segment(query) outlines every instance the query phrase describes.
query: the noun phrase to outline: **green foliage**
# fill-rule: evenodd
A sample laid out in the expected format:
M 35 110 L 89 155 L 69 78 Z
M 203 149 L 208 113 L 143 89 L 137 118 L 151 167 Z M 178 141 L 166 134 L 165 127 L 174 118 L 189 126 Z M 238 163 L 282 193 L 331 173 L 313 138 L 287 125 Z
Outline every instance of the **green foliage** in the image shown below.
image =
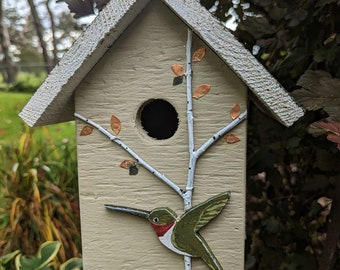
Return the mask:
M 21 60 L 17 63 L 20 67 L 20 71 L 29 74 L 35 75 L 38 77 L 42 75 L 40 74 L 45 74 L 45 65 L 43 57 L 41 53 L 34 47 L 29 45 L 22 48 L 21 49 L 20 54 L 16 56 Z
M 76 160 L 74 146 L 65 141 L 60 145 L 55 145 L 51 140 L 41 141 L 35 141 L 29 129 L 21 135 L 18 146 L 14 148 L 10 146 L 3 147 L 0 152 L 0 157 L 3 163 L 0 173 L 0 185 L 3 192 L 0 205 L 0 226 L 1 230 L 0 255 L 16 250 L 20 250 L 28 256 L 32 256 L 43 242 L 59 240 L 62 244 L 58 256 L 57 263 L 63 262 L 72 257 L 78 257 L 81 253 L 80 228 L 78 202 L 78 189 Z M 47 129 L 44 130 L 48 134 Z
M 9 265 L 15 257 L 16 256 L 21 252 L 19 250 L 15 250 L 17 251 L 14 251 L 5 255 L 0 257 L 0 270 L 5 270 L 9 268 Z
M 15 263 L 15 270 L 50 270 L 54 269 L 67 270 L 82 270 L 82 258 L 72 258 L 68 260 L 64 263 L 59 266 L 54 262 L 56 256 L 62 244 L 58 241 L 48 241 L 41 244 L 36 254 L 33 256 L 28 257 L 24 255 L 18 250 L 15 251 L 0 257 L 0 270 L 13 269 L 14 267 L 14 261 Z
M 80 258 L 72 258 L 70 259 L 61 265 L 60 266 L 59 270 L 81 270 L 83 265 L 82 263 L 82 259 Z
M 10 86 L 8 90 L 12 92 L 17 92 L 34 93 L 42 83 L 47 75 L 44 73 L 36 74 L 38 75 L 31 73 L 19 73 L 16 83 Z
M 11 144 L 16 145 L 19 140 L 22 133 L 25 128 L 23 121 L 19 118 L 18 114 L 30 97 L 31 95 L 26 93 L 22 93 L 0 92 L 0 145 L 6 145 Z M 66 123 L 52 125 L 45 127 L 36 127 L 30 130 L 34 135 L 34 136 L 37 141 L 46 140 L 50 140 L 54 141 L 58 143 L 64 140 L 69 140 L 70 143 L 75 143 L 75 122 L 68 122 Z M 46 128 L 48 132 L 45 132 Z
M 15 258 L 15 265 L 17 270 L 25 270 L 34 269 L 39 270 L 39 269 L 43 270 L 47 270 L 51 269 L 48 265 L 53 259 L 56 255 L 61 245 L 60 242 L 56 241 L 50 241 L 42 244 L 39 248 L 36 255 L 35 256 L 27 257 L 21 254 L 17 255 Z
M 335 146 L 321 138 L 312 137 L 307 131 L 308 124 L 317 116 L 309 112 L 304 120 L 287 129 L 266 116 L 255 107 L 251 106 L 249 115 L 248 144 L 247 211 L 247 253 L 255 260 L 252 269 L 318 269 L 318 260 L 323 251 L 330 210 L 330 204 L 320 204 L 320 199 L 331 197 L 335 183 L 339 180 L 339 165 L 340 155 Z

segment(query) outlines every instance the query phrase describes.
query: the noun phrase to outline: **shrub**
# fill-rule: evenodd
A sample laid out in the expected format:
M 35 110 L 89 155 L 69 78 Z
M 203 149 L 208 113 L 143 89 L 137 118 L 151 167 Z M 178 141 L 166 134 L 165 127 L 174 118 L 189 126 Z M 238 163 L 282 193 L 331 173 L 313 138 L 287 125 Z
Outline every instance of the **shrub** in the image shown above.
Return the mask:
M 34 93 L 42 83 L 46 76 L 46 74 L 45 73 L 41 73 L 37 75 L 32 73 L 28 73 L 22 72 L 23 73 L 19 73 L 16 83 L 9 87 L 9 91 L 16 92 L 23 92 Z
M 37 141 L 33 139 L 29 129 L 21 135 L 18 148 L 7 146 L 0 150 L 0 157 L 4 164 L 3 169 L 0 170 L 0 183 L 4 198 L 0 200 L 0 228 L 2 233 L 0 240 L 0 256 L 15 250 L 19 250 L 29 257 L 36 253 L 43 242 L 59 240 L 62 244 L 58 254 L 58 262 L 64 262 L 71 257 L 78 257 L 81 253 L 80 227 L 78 201 L 77 167 L 74 147 L 65 141 L 59 146 L 54 145 L 51 140 Z

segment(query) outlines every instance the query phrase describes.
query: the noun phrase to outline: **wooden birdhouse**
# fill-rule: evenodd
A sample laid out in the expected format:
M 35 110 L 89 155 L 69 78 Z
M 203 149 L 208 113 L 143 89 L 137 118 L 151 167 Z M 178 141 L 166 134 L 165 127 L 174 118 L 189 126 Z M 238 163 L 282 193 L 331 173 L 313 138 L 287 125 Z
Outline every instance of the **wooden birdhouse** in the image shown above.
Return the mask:
M 84 269 L 244 269 L 246 146 L 247 89 L 255 95 L 262 106 L 284 125 L 290 126 L 305 113 L 281 86 L 266 70 L 233 36 L 226 28 L 195 0 L 111 0 L 103 10 L 64 56 L 19 115 L 31 126 L 47 125 L 77 119 L 77 146 Z M 167 214 L 175 218 L 164 221 Z M 127 214 L 129 208 L 133 208 L 134 214 Z M 162 212 L 158 217 L 155 212 Z

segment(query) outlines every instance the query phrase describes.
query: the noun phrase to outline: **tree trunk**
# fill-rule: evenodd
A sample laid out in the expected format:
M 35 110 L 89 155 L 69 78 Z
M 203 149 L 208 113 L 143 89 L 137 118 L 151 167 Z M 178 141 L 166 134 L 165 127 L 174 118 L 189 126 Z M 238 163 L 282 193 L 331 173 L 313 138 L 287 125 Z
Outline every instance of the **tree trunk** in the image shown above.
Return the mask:
M 36 7 L 33 1 L 34 0 L 27 0 L 31 10 L 31 12 L 34 22 L 35 27 L 42 51 L 45 64 L 46 68 L 46 71 L 49 73 L 51 70 L 53 66 L 53 65 L 50 58 L 48 54 L 46 42 L 44 40 L 44 30 L 37 12 Z
M 51 26 L 52 37 L 53 49 L 53 56 L 52 63 L 54 67 L 56 65 L 58 61 L 57 50 L 57 42 L 55 34 L 56 29 L 54 19 L 54 15 L 49 6 L 49 4 L 51 0 L 47 0 L 45 3 L 46 7 L 47 10 L 49 15 Z
M 10 44 L 10 40 L 7 26 L 4 22 L 4 18 L 2 4 L 2 0 L 0 0 L 0 39 L 2 52 L 4 56 L 5 69 L 3 73 L 5 83 L 12 83 L 16 81 L 17 73 L 17 68 L 15 64 L 12 59 L 12 57 L 9 50 Z

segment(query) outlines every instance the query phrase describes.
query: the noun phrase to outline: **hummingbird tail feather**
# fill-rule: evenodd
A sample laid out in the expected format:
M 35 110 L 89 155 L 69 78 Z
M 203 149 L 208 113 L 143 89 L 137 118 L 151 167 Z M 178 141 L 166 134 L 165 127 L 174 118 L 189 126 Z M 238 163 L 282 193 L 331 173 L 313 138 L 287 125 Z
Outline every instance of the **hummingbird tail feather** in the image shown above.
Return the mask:
M 200 256 L 205 263 L 213 270 L 223 270 L 223 268 L 218 260 L 205 240 L 201 235 L 197 233 L 196 235 L 198 240 L 200 241 L 204 251 Z

